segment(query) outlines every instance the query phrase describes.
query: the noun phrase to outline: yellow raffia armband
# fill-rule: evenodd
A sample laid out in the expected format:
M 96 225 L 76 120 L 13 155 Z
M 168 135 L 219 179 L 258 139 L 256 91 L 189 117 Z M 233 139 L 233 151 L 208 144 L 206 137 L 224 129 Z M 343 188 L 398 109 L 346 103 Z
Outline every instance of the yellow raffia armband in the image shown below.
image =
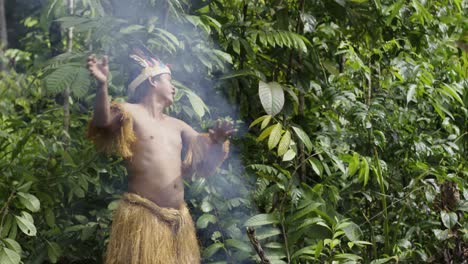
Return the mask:
M 195 173 L 200 176 L 211 176 L 216 170 L 223 162 L 227 158 L 229 150 L 229 141 L 226 141 L 222 144 L 214 144 L 207 133 L 199 135 L 190 142 L 187 151 L 185 158 L 183 162 L 183 169 L 185 175 L 191 175 Z
M 102 151 L 108 153 L 116 153 L 120 155 L 124 158 L 131 158 L 133 154 L 131 150 L 131 145 L 137 140 L 133 128 L 133 120 L 130 114 L 126 112 L 121 104 L 113 102 L 111 106 L 111 112 L 112 114 L 120 117 L 120 122 L 118 128 L 102 127 L 97 127 L 93 125 L 91 121 L 88 124 L 88 129 L 87 136 L 95 145 L 98 151 Z

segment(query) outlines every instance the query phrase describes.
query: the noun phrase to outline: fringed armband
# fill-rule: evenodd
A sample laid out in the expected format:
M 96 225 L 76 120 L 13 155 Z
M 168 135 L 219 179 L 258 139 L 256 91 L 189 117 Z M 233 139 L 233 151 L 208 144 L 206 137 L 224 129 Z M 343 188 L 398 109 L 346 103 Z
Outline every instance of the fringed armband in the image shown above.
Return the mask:
M 195 173 L 199 176 L 205 176 L 203 177 L 211 176 L 216 170 L 223 162 L 227 158 L 229 150 L 229 141 L 226 141 L 222 144 L 214 144 L 207 133 L 199 135 L 190 142 L 187 151 L 185 158 L 183 162 L 184 174 L 187 175 L 191 175 Z
M 111 108 L 112 115 L 117 115 L 120 120 L 118 128 L 101 127 L 97 127 L 92 124 L 92 121 L 89 122 L 87 136 L 95 145 L 98 151 L 101 151 L 109 153 L 116 153 L 125 158 L 129 158 L 132 157 L 131 144 L 137 140 L 133 128 L 133 121 L 131 115 L 123 109 L 123 105 L 116 103 L 112 103 Z

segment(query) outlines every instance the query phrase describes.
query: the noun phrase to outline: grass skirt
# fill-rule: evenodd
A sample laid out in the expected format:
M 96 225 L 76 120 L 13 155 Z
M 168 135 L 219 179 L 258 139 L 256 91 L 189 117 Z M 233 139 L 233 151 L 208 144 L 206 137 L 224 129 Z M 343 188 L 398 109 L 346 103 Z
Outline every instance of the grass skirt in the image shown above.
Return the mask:
M 164 208 L 160 207 L 151 201 L 133 193 L 125 193 L 120 203 L 118 208 L 114 213 L 111 235 L 107 250 L 105 264 L 195 264 L 200 263 L 200 255 L 198 243 L 192 219 L 188 210 L 184 203 L 179 210 L 170 208 Z

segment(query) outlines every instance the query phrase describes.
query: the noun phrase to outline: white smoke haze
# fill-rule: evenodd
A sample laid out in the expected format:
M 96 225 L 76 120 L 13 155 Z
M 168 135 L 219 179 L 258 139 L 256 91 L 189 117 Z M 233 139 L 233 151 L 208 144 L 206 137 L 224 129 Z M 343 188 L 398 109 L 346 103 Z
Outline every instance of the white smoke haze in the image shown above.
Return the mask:
M 238 131 L 234 136 L 234 141 L 245 136 L 248 130 L 247 126 L 240 118 L 239 107 L 229 102 L 225 95 L 229 86 L 223 86 L 223 81 L 216 78 L 229 73 L 233 66 L 225 61 L 221 67 L 214 62 L 211 70 L 200 60 L 200 56 L 210 59 L 204 52 L 209 52 L 214 49 L 222 50 L 221 45 L 201 27 L 197 27 L 184 19 L 181 13 L 178 18 L 171 14 L 163 21 L 164 12 L 157 12 L 156 19 L 152 19 L 156 14 L 123 0 L 113 1 L 114 15 L 132 21 L 153 21 L 153 26 L 157 28 L 163 28 L 177 37 L 180 43 L 177 51 L 170 54 L 165 47 L 156 45 L 154 41 L 148 41 L 148 34 L 133 34 L 117 40 L 108 42 L 109 46 L 104 48 L 115 58 L 111 58 L 111 63 L 122 64 L 111 66 L 115 68 L 126 69 L 129 61 L 128 54 L 131 48 L 131 43 L 120 43 L 126 41 L 145 44 L 152 53 L 164 62 L 171 65 L 173 79 L 189 89 L 199 96 L 208 107 L 209 111 L 200 119 L 192 110 L 192 106 L 187 96 L 181 96 L 180 85 L 174 103 L 169 114 L 182 119 L 199 132 L 204 132 L 214 124 L 214 120 L 227 117 L 235 122 L 235 126 Z M 219 219 L 206 229 L 198 229 L 199 235 L 208 236 L 204 241 L 208 240 L 213 230 L 220 231 L 223 235 L 248 242 L 243 224 L 247 218 L 258 213 L 252 201 L 251 192 L 255 187 L 255 179 L 254 175 L 249 175 L 242 160 L 240 147 L 232 143 L 229 156 L 218 173 L 207 179 L 199 179 L 187 184 L 186 200 L 191 208 L 194 204 L 196 209 L 192 211 L 195 223 L 199 216 L 205 213 L 216 215 Z M 117 26 L 115 32 L 110 34 L 110 38 L 121 35 Z M 229 207 L 224 212 L 218 208 Z M 234 225 L 230 222 L 234 220 L 238 221 Z M 119 82 L 123 77 L 119 76 Z M 119 73 L 125 74 L 124 70 Z

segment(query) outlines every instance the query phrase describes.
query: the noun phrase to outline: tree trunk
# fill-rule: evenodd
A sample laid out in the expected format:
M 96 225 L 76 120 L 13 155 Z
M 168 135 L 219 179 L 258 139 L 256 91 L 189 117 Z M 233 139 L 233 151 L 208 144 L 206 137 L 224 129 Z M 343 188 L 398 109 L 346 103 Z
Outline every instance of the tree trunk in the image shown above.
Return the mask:
M 3 51 L 7 48 L 8 44 L 7 26 L 6 21 L 4 2 L 4 0 L 0 0 L 0 54 L 3 54 Z M 5 69 L 5 65 L 0 61 L 0 71 L 2 71 Z
M 66 133 L 64 137 L 64 144 L 68 146 L 69 140 L 69 135 L 68 135 L 70 119 L 70 105 L 69 101 L 70 93 L 70 87 L 66 87 L 64 92 L 63 94 L 64 100 L 63 104 L 64 114 L 63 124 L 64 132 Z M 73 36 L 73 28 L 71 27 L 67 29 L 67 52 L 70 53 L 72 52 Z M 74 14 L 74 0 L 68 0 L 68 4 L 69 14 L 72 15 Z
M 302 182 L 306 182 L 307 169 L 305 159 L 305 150 L 304 145 L 301 141 L 299 145 L 300 159 L 301 169 L 300 178 Z M 301 15 L 304 11 L 304 4 L 305 4 L 304 0 L 299 1 L 298 11 L 299 13 L 296 28 L 296 33 L 301 34 L 303 33 L 304 27 L 304 26 L 301 19 Z M 303 89 L 299 90 L 299 107 L 298 107 L 300 117 L 304 117 L 305 111 L 304 113 L 305 105 L 305 95 Z M 298 53 L 298 59 L 299 65 L 302 65 L 302 57 L 301 53 Z

